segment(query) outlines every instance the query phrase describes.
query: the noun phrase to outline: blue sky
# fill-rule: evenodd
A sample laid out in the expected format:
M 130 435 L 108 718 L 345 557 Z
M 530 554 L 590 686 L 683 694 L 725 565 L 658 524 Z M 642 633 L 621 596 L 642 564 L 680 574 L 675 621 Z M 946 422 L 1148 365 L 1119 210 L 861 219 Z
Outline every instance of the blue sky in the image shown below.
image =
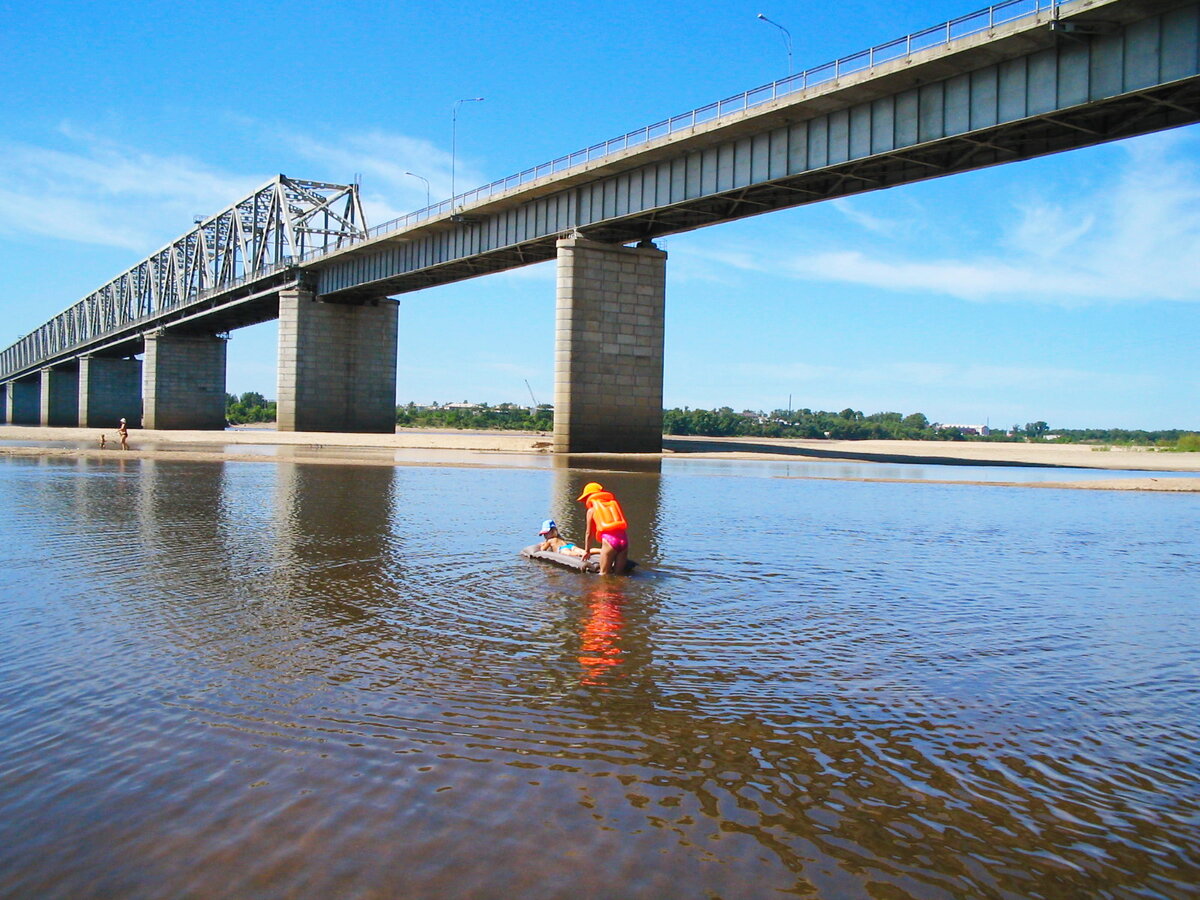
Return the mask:
M 435 201 L 450 192 L 451 109 L 459 97 L 487 98 L 459 108 L 456 182 L 459 191 L 788 74 L 783 33 L 756 18 L 759 11 L 790 29 L 797 71 L 978 9 L 981 3 L 938 0 L 820 4 L 790 0 L 414 3 L 336 2 L 24 3 L 0 2 L 0 345 L 8 344 L 190 228 L 193 215 L 216 213 L 277 173 L 343 183 L 360 176 L 369 221 L 374 224 L 424 205 L 426 186 L 406 170 L 429 179 Z M 816 409 L 923 412 L 936 421 L 1009 425 L 1042 419 L 1057 427 L 1200 428 L 1200 374 L 1195 363 L 1200 320 L 1200 128 L 1192 128 L 777 213 L 669 238 L 665 402 L 669 406 Z M 554 268 L 545 264 L 400 298 L 399 400 L 515 402 L 552 400 Z M 234 332 L 229 348 L 228 389 L 275 395 L 274 323 Z

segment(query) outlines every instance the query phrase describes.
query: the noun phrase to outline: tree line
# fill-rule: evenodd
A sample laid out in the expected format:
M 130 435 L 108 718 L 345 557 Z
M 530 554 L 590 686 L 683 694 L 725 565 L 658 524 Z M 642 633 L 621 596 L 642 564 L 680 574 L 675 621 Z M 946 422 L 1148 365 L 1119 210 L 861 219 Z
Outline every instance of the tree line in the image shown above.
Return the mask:
M 225 414 L 227 422 L 231 424 L 246 424 L 275 422 L 277 414 L 277 404 L 275 400 L 268 401 L 259 392 L 245 392 L 239 397 L 232 394 L 226 394 Z
M 546 404 L 532 408 L 509 403 L 504 403 L 494 407 L 487 404 L 470 405 L 462 404 L 419 406 L 411 402 L 406 405 L 397 407 L 396 424 L 401 427 L 495 430 L 547 431 L 553 430 L 553 408 Z
M 860 411 L 846 409 L 840 412 L 801 410 L 775 410 L 769 413 L 747 411 L 737 412 L 728 406 L 713 410 L 684 408 L 664 410 L 664 433 L 678 435 L 749 437 L 772 437 L 806 439 L 829 438 L 847 440 L 886 439 L 933 439 L 938 435 L 925 415 L 920 413 L 905 414 L 889 412 L 866 415 Z
M 934 424 L 922 413 L 881 412 L 868 415 L 852 409 L 839 411 L 775 410 L 769 413 L 750 411 L 735 412 L 730 406 L 714 410 L 679 408 L 664 411 L 664 433 L 681 435 L 767 437 L 802 439 L 827 438 L 845 440 L 889 439 L 906 440 L 1041 441 L 1168 446 L 1200 442 L 1200 437 L 1178 429 L 1152 430 L 1108 429 L 1053 429 L 1044 421 L 1013 425 L 1010 429 L 993 431 L 987 435 L 972 433 L 959 427 Z
M 839 412 L 810 410 L 736 411 L 730 406 L 712 410 L 684 408 L 664 409 L 663 428 L 664 434 L 718 437 L 767 437 L 805 439 L 867 440 L 872 439 L 915 440 L 1034 441 L 1051 439 L 1060 443 L 1124 444 L 1200 451 L 1200 435 L 1177 429 L 1153 430 L 1129 429 L 1051 429 L 1046 421 L 1030 422 L 986 435 L 966 433 L 960 428 L 932 423 L 924 413 L 883 412 L 868 414 L 848 408 Z M 455 404 L 419 406 L 412 402 L 396 407 L 396 423 L 398 427 L 485 430 L 549 431 L 553 430 L 553 407 L 546 403 L 533 408 L 505 402 L 494 407 L 487 404 Z M 276 421 L 276 401 L 268 401 L 258 392 L 226 396 L 226 419 L 233 425 Z

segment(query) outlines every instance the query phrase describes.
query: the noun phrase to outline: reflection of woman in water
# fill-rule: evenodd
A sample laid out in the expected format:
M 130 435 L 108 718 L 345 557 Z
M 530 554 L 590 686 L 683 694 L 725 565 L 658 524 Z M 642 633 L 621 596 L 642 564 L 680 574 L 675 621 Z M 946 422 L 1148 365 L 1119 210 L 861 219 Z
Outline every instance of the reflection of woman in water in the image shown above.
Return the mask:
M 615 668 L 623 662 L 624 656 L 620 641 L 625 622 L 623 607 L 625 595 L 618 589 L 606 584 L 597 585 L 584 599 L 587 604 L 586 616 L 581 623 L 580 642 L 578 660 L 582 671 L 581 683 L 589 685 L 601 684 L 606 674 L 615 673 Z

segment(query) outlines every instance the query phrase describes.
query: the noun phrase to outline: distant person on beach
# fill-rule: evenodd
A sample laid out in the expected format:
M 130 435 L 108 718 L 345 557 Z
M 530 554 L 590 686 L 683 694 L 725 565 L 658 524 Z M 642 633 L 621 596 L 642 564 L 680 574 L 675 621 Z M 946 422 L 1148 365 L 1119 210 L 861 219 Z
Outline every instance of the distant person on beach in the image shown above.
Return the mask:
M 120 439 L 121 449 L 124 450 L 129 450 L 128 439 L 128 430 L 125 418 L 121 418 L 117 431 Z
M 626 572 L 628 561 L 628 547 L 627 524 L 622 508 L 612 493 L 607 491 L 598 483 L 593 482 L 586 485 L 577 500 L 587 507 L 584 552 L 585 559 L 593 553 L 592 540 L 596 541 L 600 553 L 599 574 L 622 574 Z
M 100 448 L 105 449 L 107 444 L 107 440 L 106 435 L 102 433 L 100 440 Z
M 539 535 L 546 540 L 537 547 L 538 551 L 546 551 L 581 557 L 585 555 L 585 551 L 560 536 L 555 521 L 550 519 L 543 521 Z

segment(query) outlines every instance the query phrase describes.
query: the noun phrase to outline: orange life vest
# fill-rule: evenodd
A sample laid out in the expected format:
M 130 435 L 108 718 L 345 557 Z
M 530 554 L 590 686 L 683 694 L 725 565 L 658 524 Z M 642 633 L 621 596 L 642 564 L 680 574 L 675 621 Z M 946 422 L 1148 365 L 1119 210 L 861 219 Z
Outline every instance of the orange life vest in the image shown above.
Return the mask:
M 627 524 L 621 506 L 612 494 L 606 491 L 601 491 L 588 496 L 587 505 L 591 512 L 591 529 L 593 536 L 598 537 L 606 533 L 626 530 Z

